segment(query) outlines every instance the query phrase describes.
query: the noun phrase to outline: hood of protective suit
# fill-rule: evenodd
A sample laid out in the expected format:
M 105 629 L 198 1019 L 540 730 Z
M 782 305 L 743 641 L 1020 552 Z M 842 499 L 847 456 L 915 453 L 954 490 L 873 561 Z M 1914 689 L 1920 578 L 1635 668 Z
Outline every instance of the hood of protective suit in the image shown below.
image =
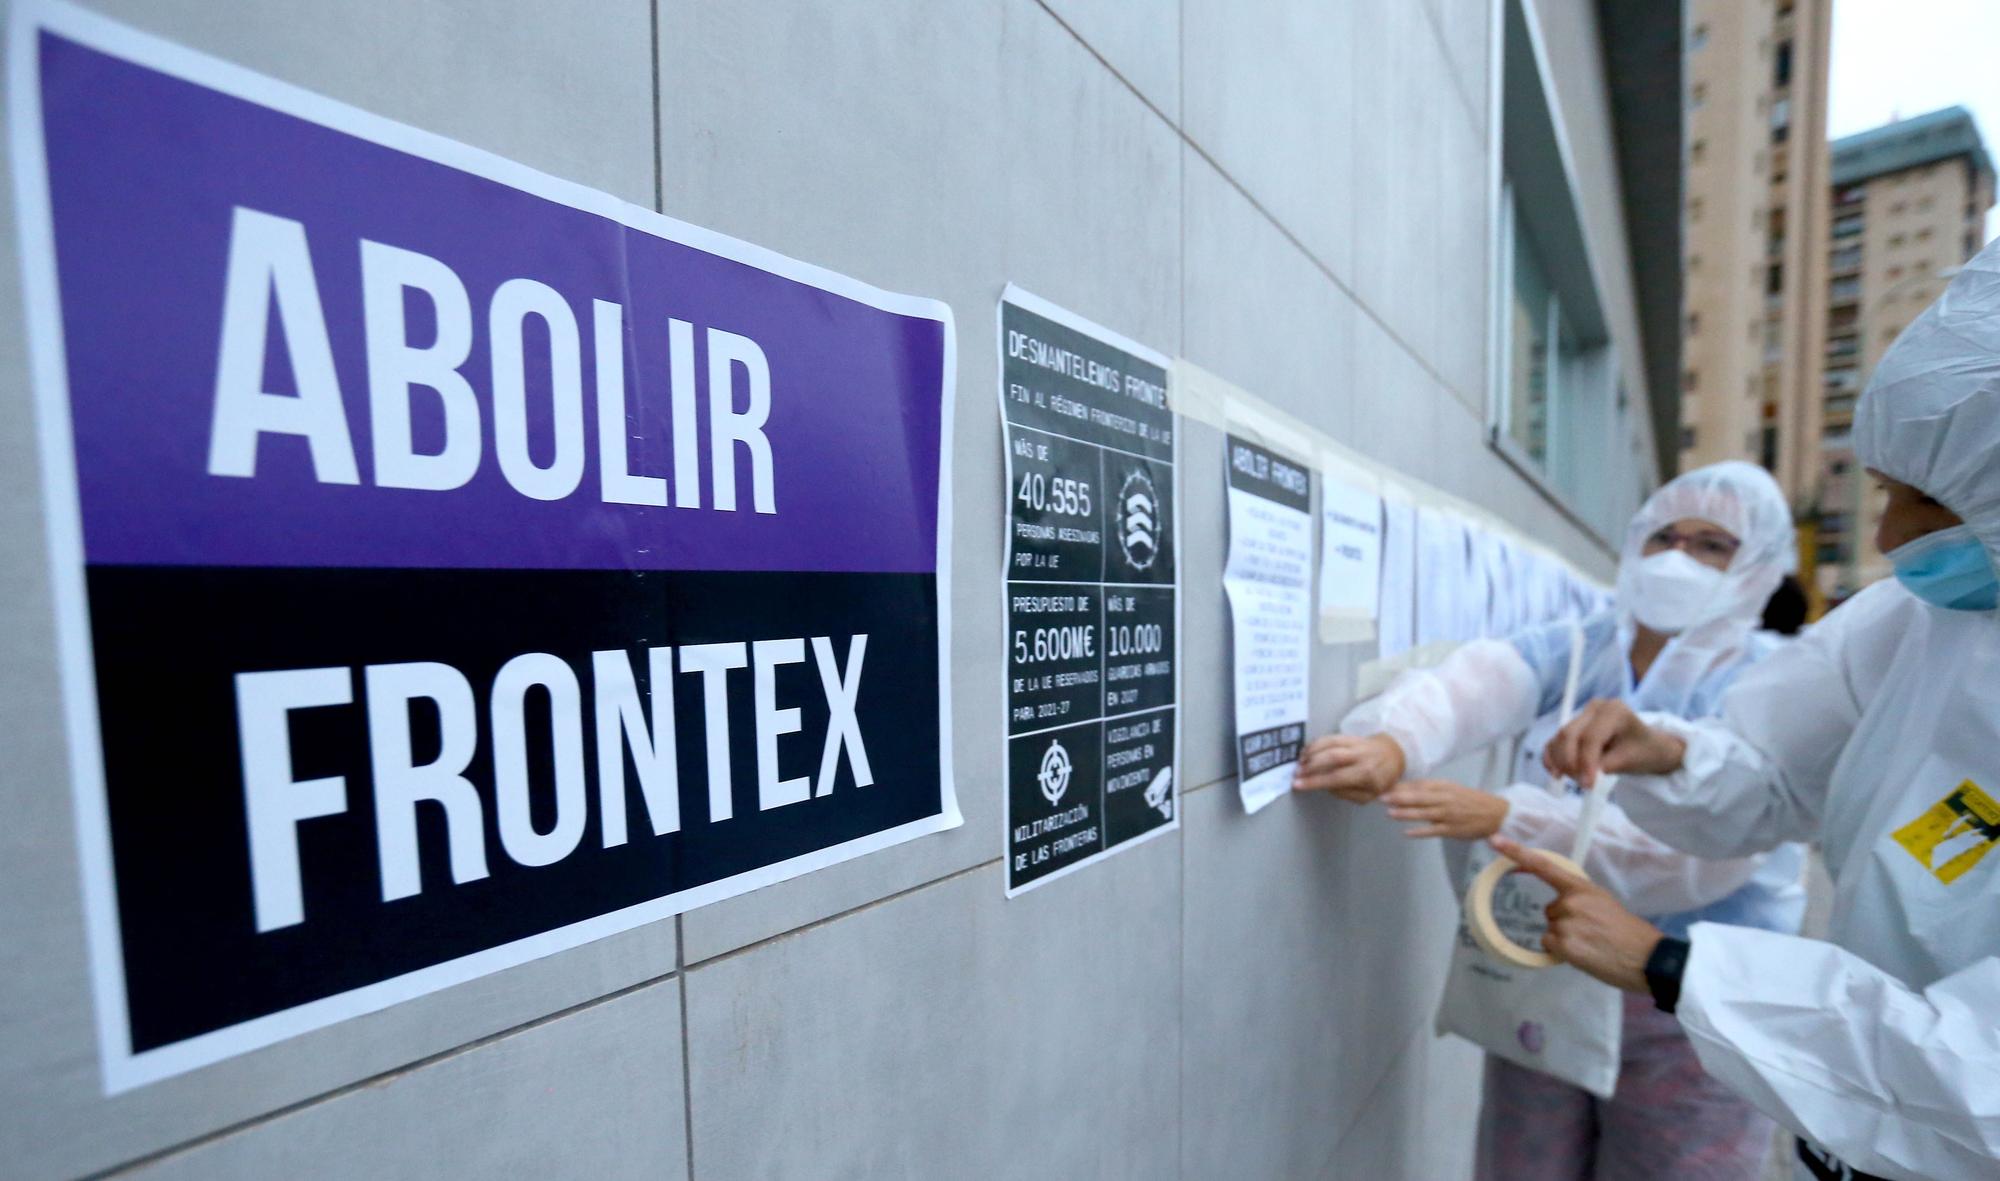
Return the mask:
M 1731 460 L 1689 471 L 1661 486 L 1646 501 L 1627 527 L 1618 575 L 1617 600 L 1621 652 L 1628 651 L 1635 626 L 1635 607 L 1644 591 L 1640 570 L 1646 539 L 1662 528 L 1689 517 L 1712 522 L 1734 535 L 1740 546 L 1703 609 L 1694 613 L 1655 660 L 1634 698 L 1643 708 L 1685 713 L 1695 691 L 1745 651 L 1769 598 L 1786 575 L 1797 569 L 1796 536 L 1789 505 L 1773 477 L 1758 465 Z
M 1901 334 L 1876 367 L 1857 407 L 1854 428 L 1855 450 L 1864 466 L 1921 490 L 1961 516 L 2000 569 L 2000 242 L 1995 242 L 1966 264 L 1942 295 Z
M 1764 607 L 1784 576 L 1796 570 L 1796 537 L 1791 512 L 1780 488 L 1766 470 L 1748 462 L 1730 461 L 1687 471 L 1654 491 L 1627 527 L 1619 569 L 1617 595 L 1621 618 L 1630 620 L 1641 593 L 1643 549 L 1647 539 L 1664 527 L 1687 518 L 1709 521 L 1733 534 L 1740 545 L 1709 603 L 1680 630 L 1687 637 L 1717 624 L 1730 624 L 1730 630 L 1747 630 L 1759 621 Z

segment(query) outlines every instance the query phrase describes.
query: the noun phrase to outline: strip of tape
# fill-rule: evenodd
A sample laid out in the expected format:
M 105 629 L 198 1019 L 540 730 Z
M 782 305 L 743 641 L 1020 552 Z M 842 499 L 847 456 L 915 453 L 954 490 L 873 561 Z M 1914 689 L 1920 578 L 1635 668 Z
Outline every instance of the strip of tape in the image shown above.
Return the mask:
M 1322 608 L 1319 613 L 1318 636 L 1320 643 L 1330 645 L 1375 642 L 1378 634 L 1375 616 L 1360 608 Z
M 1514 861 L 1500 856 L 1487 865 L 1474 879 L 1467 892 L 1464 909 L 1468 929 L 1482 950 L 1505 962 L 1522 968 L 1539 969 L 1555 965 L 1558 961 L 1541 949 L 1524 947 L 1508 937 L 1493 916 L 1493 896 L 1501 881 L 1519 866 Z M 1579 876 L 1586 876 L 1575 862 L 1558 853 L 1543 851 L 1544 856 Z

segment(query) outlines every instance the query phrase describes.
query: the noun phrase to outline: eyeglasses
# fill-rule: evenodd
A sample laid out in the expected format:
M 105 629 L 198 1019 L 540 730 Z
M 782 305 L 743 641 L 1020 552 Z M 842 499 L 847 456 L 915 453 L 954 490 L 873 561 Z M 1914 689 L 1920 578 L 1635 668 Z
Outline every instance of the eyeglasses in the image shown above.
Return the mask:
M 1645 549 L 1648 554 L 1664 552 L 1670 549 L 1679 548 L 1698 560 L 1708 564 L 1726 566 L 1740 548 L 1740 542 L 1727 534 L 1717 531 L 1683 532 L 1670 526 L 1656 531 L 1647 538 Z

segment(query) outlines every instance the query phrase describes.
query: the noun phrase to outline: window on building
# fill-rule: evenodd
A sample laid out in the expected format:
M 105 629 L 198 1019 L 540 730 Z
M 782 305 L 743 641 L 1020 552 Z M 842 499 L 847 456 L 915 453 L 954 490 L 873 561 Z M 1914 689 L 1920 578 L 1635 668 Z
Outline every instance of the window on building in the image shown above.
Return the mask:
M 1777 295 L 1783 292 L 1783 269 L 1782 264 L 1772 264 L 1766 268 L 1764 285 L 1765 295 Z
M 1701 163 L 1705 157 L 1706 147 L 1705 139 L 1697 138 L 1690 142 L 1689 149 L 1690 163 Z
M 1692 367 L 1684 371 L 1683 384 L 1684 390 L 1691 393 L 1698 389 L 1698 371 Z
M 1785 39 L 1776 46 L 1774 57 L 1774 86 L 1778 88 L 1788 87 L 1791 80 L 1793 59 L 1793 42 Z
M 1690 311 L 1686 317 L 1685 335 L 1692 336 L 1698 334 L 1700 321 L 1699 312 Z
M 1824 376 L 1824 386 L 1829 392 L 1838 391 L 1851 391 L 1859 389 L 1859 372 L 1855 367 L 1845 366 L 1826 369 Z
M 1862 256 L 1862 247 L 1858 244 L 1836 248 L 1830 255 L 1830 269 L 1836 273 L 1859 269 Z
M 1705 105 L 1706 93 L 1706 83 L 1696 82 L 1690 87 L 1689 100 L 1689 106 L 1691 110 L 1699 109 Z
M 1789 99 L 1779 99 L 1772 106 L 1770 119 L 1771 131 L 1774 142 L 1782 142 L 1787 139 L 1790 119 L 1790 106 Z
M 1698 23 L 1690 31 L 1687 44 L 1689 50 L 1698 50 L 1706 46 L 1708 38 L 1708 26 L 1704 23 Z
M 1857 214 L 1852 214 L 1836 219 L 1831 230 L 1834 238 L 1852 237 L 1861 234 L 1865 226 L 1865 215 Z
M 1854 393 L 1844 393 L 1828 396 L 1824 403 L 1825 412 L 1829 417 L 1840 416 L 1847 416 L 1851 418 L 1857 404 L 1858 395 Z
M 1687 204 L 1687 216 L 1690 223 L 1699 221 L 1703 210 L 1703 201 L 1700 196 L 1689 197 Z
M 1577 200 L 1558 155 L 1560 135 L 1551 112 L 1550 83 L 1541 73 L 1520 0 L 1506 0 L 1503 66 L 1509 99 L 1502 112 L 1503 183 L 1496 299 L 1499 345 L 1489 417 L 1489 439 L 1493 447 L 1604 537 L 1615 537 L 1637 505 L 1630 478 L 1630 413 L 1619 398 L 1618 365 Z M 1697 377 L 1691 369 L 1683 377 L 1691 389 Z
M 1846 357 L 1856 355 L 1859 350 L 1859 338 L 1855 335 L 1844 335 L 1830 339 L 1827 348 L 1828 355 L 1835 357 Z
M 1888 246 L 1893 249 L 1903 246 L 1907 241 L 1907 235 L 1903 233 L 1897 233 L 1890 235 L 1888 241 Z
M 1864 202 L 1866 195 L 1866 185 L 1852 185 L 1839 190 L 1836 196 L 1836 204 L 1845 206 Z
M 1680 444 L 1681 450 L 1690 451 L 1695 448 L 1697 440 L 1697 428 L 1691 425 L 1681 427 Z

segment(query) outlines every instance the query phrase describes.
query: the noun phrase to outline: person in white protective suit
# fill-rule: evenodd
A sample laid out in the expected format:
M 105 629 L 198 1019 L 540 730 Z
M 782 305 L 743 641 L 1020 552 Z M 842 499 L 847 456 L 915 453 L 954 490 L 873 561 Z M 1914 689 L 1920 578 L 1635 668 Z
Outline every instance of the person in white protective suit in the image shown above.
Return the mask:
M 1498 833 L 1530 845 L 1569 847 L 1583 798 L 1550 782 L 1542 768 L 1540 746 L 1557 728 L 1575 627 L 1565 621 L 1462 646 L 1435 669 L 1407 672 L 1343 720 L 1343 734 L 1315 740 L 1302 758 L 1295 789 L 1328 790 L 1359 803 L 1383 797 L 1393 818 L 1415 824 L 1408 835 L 1476 840 Z M 1757 630 L 1767 598 L 1796 563 L 1793 517 L 1773 477 L 1753 464 L 1722 463 L 1687 473 L 1656 490 L 1627 527 L 1614 610 L 1580 621 L 1584 647 L 1576 700 L 1621 700 L 1686 718 L 1709 715 L 1740 672 L 1785 641 Z M 1478 1176 L 1504 1180 L 1663 1177 L 1755 1181 L 1767 1160 L 1773 1133 L 1769 1119 L 1705 1075 L 1672 1019 L 1637 1001 L 1626 1004 L 1618 1090 L 1608 1102 L 1566 1081 L 1489 1056 L 1479 1135 Z M 1706 861 L 1674 850 L 1635 827 L 1613 804 L 1601 818 L 1585 867 L 1593 879 L 1666 930 L 1681 933 L 1704 920 L 1795 933 L 1804 911 L 1802 848 Z M 1496 794 L 1424 776 L 1462 755 L 1520 736 L 1512 784 Z
M 1836 886 L 1829 942 L 1700 923 L 1679 940 L 1632 916 L 1607 895 L 1525 850 L 1495 842 L 1558 888 L 1545 945 L 1551 953 L 1614 985 L 1652 993 L 1659 1007 L 1676 1013 L 1709 1071 L 1802 1137 L 1795 1170 L 1799 1178 L 1883 1177 L 1932 1181 L 2000 1177 L 2000 690 L 2000 244 L 1982 252 L 1885 354 L 1857 408 L 1857 454 L 1889 492 L 1877 539 L 1898 577 L 1869 587 L 1738 682 L 1715 720 L 1697 723 L 1602 702 L 1581 713 L 1544 751 L 1551 769 L 1592 781 L 1599 772 L 1620 772 L 1613 795 L 1640 826 L 1676 847 L 1707 857 L 1738 857 L 1798 839 L 1819 839 Z

